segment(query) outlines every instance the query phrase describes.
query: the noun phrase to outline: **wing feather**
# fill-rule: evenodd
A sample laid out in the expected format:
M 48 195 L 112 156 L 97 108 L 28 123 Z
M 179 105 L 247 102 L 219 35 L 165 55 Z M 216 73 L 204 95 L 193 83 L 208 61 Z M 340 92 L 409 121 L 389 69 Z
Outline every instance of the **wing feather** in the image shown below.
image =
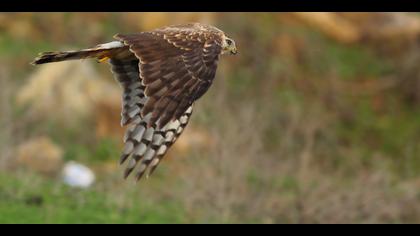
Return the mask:
M 126 45 L 130 53 L 120 57 L 116 56 L 110 60 L 115 77 L 120 83 L 123 89 L 121 125 L 128 125 L 124 138 L 124 148 L 121 155 L 120 161 L 121 165 L 129 159 L 124 172 L 125 179 L 137 168 L 135 177 L 138 181 L 148 170 L 147 176 L 153 173 L 155 169 L 168 150 L 181 134 L 189 121 L 193 108 L 193 103 L 207 91 L 214 79 L 217 67 L 217 63 L 221 49 L 220 37 L 212 36 L 191 30 L 167 28 L 149 32 L 114 36 Z
M 157 123 L 158 127 L 164 127 L 168 122 L 179 118 L 192 103 L 204 94 L 210 86 L 216 71 L 218 58 L 221 51 L 220 38 L 199 32 L 188 30 L 183 30 L 168 28 L 152 31 L 126 35 L 117 35 L 116 38 L 120 40 L 129 47 L 139 60 L 140 76 L 145 87 L 145 93 L 148 99 L 142 111 L 143 116 L 153 112 L 153 115 L 149 125 Z
M 169 122 L 167 126 L 160 129 L 155 126 L 157 125 L 148 126 L 152 117 L 150 113 L 144 117 L 141 112 L 149 98 L 145 94 L 145 88 L 139 76 L 139 61 L 135 56 L 126 54 L 123 58 L 118 58 L 118 55 L 110 60 L 111 69 L 116 79 L 120 84 L 123 89 L 122 101 L 121 126 L 128 125 L 124 137 L 124 147 L 120 159 L 121 164 L 128 160 L 124 173 L 124 178 L 127 178 L 136 168 L 139 162 L 142 162 L 137 169 L 135 177 L 137 181 L 141 178 L 151 163 L 152 164 L 149 171 L 148 176 L 152 173 L 166 152 L 176 139 L 175 136 L 179 136 L 181 132 L 170 138 L 167 136 L 168 130 L 175 132 L 174 128 L 178 126 L 182 122 L 176 121 Z M 160 105 L 163 110 L 166 106 L 164 100 Z M 192 108 L 185 112 L 189 118 Z M 163 97 L 168 104 L 171 100 L 167 97 Z

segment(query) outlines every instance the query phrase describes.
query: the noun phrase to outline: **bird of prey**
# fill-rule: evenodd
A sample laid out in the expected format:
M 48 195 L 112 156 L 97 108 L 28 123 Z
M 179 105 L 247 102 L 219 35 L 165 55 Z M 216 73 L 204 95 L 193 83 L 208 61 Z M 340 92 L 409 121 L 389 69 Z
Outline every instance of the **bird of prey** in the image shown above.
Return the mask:
M 111 71 L 123 90 L 122 100 L 121 125 L 127 126 L 124 138 L 124 147 L 120 160 L 120 165 L 129 160 L 124 172 L 124 178 L 128 177 L 133 170 L 137 168 L 135 177 L 138 182 L 147 170 L 146 176 L 151 175 L 167 151 L 180 135 L 188 123 L 193 110 L 194 102 L 198 99 L 209 89 L 215 76 L 219 57 L 222 54 L 237 54 L 235 42 L 222 31 L 216 27 L 199 23 L 191 23 L 164 27 L 150 31 L 128 34 L 115 34 L 116 41 L 100 44 L 94 47 L 77 51 L 53 52 L 43 52 L 31 64 L 36 65 L 47 63 L 90 58 L 96 58 L 99 62 L 108 61 L 111 66 Z

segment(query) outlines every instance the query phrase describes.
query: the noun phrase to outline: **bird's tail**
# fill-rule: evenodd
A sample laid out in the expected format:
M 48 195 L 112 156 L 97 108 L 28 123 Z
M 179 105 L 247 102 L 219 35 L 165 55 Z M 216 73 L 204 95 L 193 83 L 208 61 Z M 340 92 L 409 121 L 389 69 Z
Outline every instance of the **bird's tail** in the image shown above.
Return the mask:
M 113 53 L 116 49 L 122 48 L 125 46 L 121 42 L 117 41 L 113 42 L 99 45 L 93 48 L 85 49 L 77 51 L 50 52 L 40 53 L 38 57 L 30 64 L 36 65 L 54 62 L 57 62 L 71 60 L 75 60 L 89 58 L 95 58 L 101 62 L 111 57 Z

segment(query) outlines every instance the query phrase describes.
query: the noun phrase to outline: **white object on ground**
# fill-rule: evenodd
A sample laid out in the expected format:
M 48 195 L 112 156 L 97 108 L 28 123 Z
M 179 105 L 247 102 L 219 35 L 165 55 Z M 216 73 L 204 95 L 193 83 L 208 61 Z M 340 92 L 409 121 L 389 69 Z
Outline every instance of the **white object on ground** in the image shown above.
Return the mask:
M 67 184 L 73 187 L 74 187 L 86 188 L 92 185 L 95 179 L 95 176 L 93 172 L 87 167 L 81 164 L 77 163 L 73 161 L 69 161 L 71 162 L 66 163 L 63 170 L 63 181 Z

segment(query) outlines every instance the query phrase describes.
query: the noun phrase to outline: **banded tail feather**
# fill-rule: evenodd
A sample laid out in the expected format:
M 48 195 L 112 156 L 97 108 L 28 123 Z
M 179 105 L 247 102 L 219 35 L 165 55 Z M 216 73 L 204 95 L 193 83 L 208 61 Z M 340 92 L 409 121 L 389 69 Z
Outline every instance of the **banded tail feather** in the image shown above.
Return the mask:
M 114 53 L 115 53 L 117 49 L 125 47 L 122 43 L 118 41 L 114 41 L 109 43 L 99 45 L 93 48 L 90 48 L 77 51 L 73 51 L 51 52 L 46 52 L 40 53 L 38 57 L 30 64 L 34 65 L 38 65 L 48 63 L 65 61 L 70 60 L 75 60 L 91 58 L 95 58 L 100 61 L 105 60 L 103 59 L 111 58 Z

